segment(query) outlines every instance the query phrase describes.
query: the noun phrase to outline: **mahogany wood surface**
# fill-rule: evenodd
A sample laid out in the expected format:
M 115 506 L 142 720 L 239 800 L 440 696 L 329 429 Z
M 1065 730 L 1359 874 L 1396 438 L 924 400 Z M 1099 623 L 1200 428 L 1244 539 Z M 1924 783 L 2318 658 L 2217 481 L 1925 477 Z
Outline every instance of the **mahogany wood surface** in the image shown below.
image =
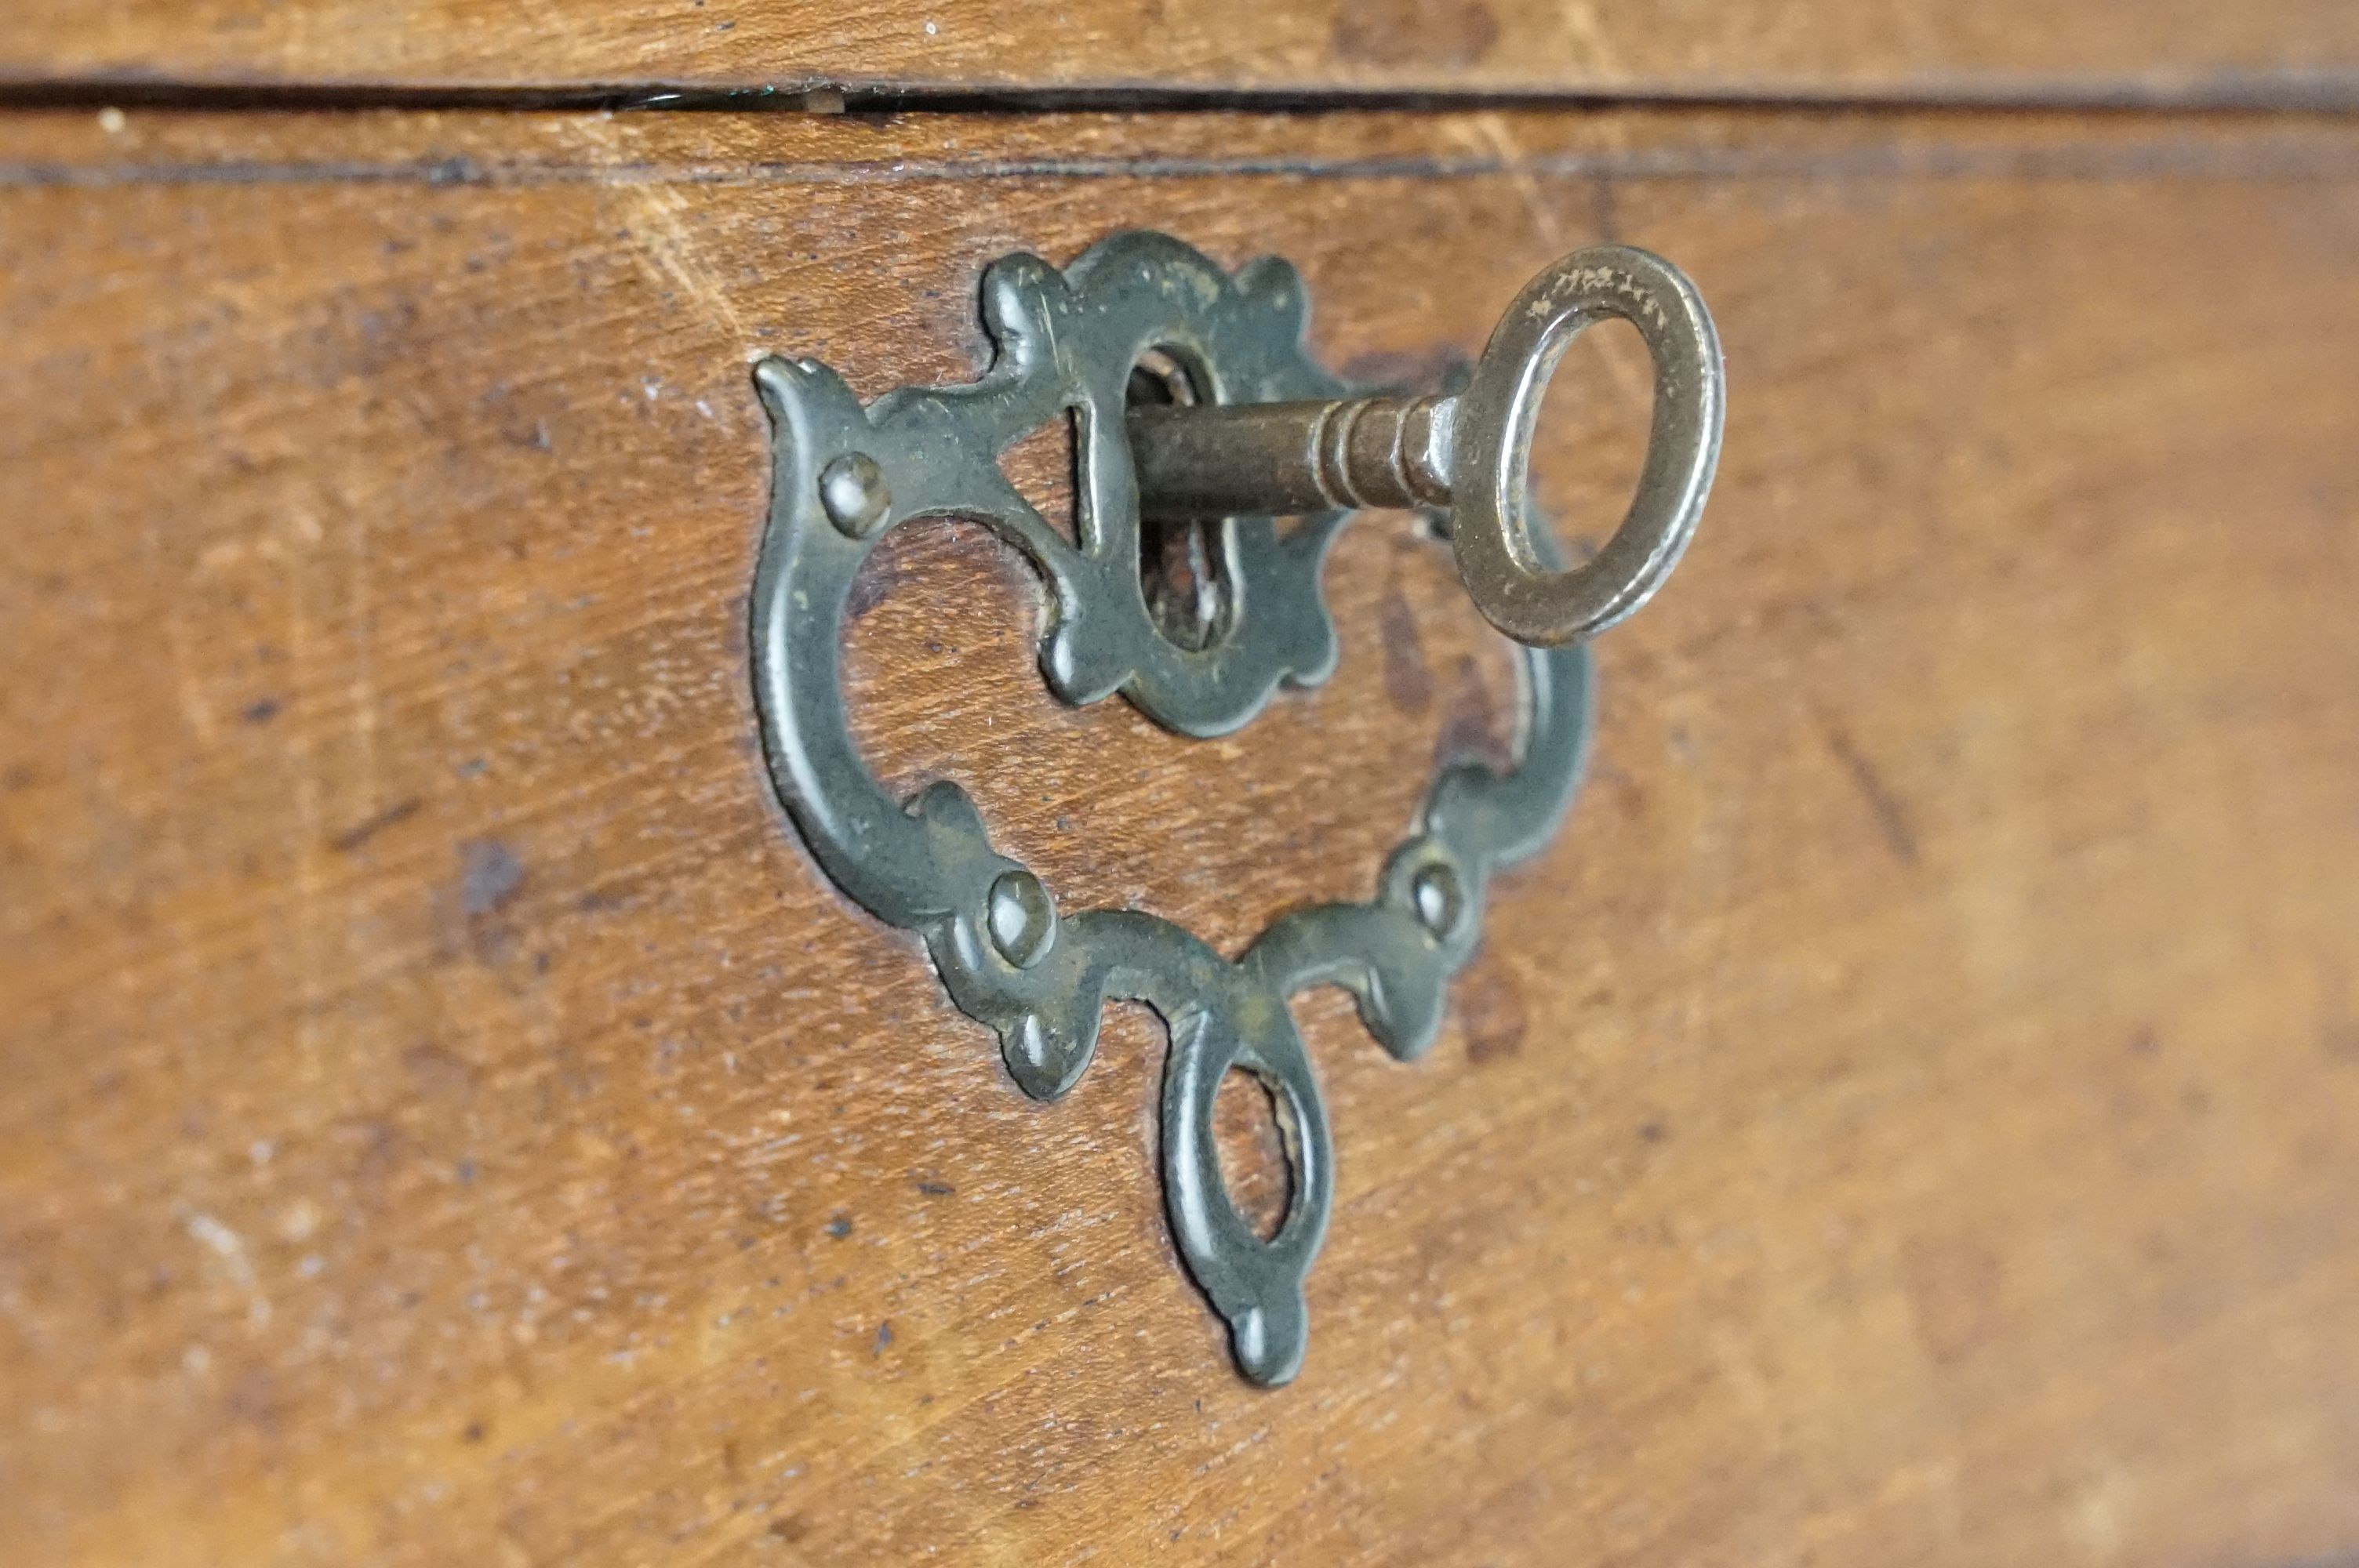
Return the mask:
M 172 114 L 0 116 L 0 1563 L 36 1563 L 2259 1564 L 2347 1561 L 2359 1538 L 2359 130 L 2333 121 L 1624 113 L 832 121 L 778 115 Z M 976 271 L 1019 246 L 1056 258 L 1136 224 L 1172 230 L 1230 265 L 1274 250 L 1305 269 L 1320 353 L 1367 382 L 1441 376 L 1540 262 L 1605 237 L 1675 256 L 1717 310 L 1733 387 L 1723 473 L 1697 546 L 1658 602 L 1602 642 L 1597 762 L 1571 822 L 1541 860 L 1505 877 L 1433 1056 L 1388 1062 L 1333 991 L 1300 1009 L 1332 1105 L 1340 1183 L 1299 1382 L 1247 1388 L 1164 1235 L 1153 1142 L 1160 1027 L 1127 1010 L 1069 1100 L 1027 1102 L 908 939 L 836 896 L 775 808 L 755 746 L 744 622 L 769 470 L 747 364 L 765 350 L 823 356 L 867 393 L 977 370 Z M 1367 514 L 1331 565 L 1342 668 L 1226 741 L 1175 740 L 1117 702 L 1069 712 L 1038 682 L 1026 573 L 977 529 L 920 530 L 886 550 L 850 640 L 864 744 L 896 781 L 956 776 L 1065 903 L 1153 907 L 1231 951 L 1291 903 L 1365 893 L 1443 749 L 1507 743 L 1513 691 L 1442 551 L 1395 515 Z M 1575 529 L 1610 514 L 1647 388 L 1627 340 L 1582 347 L 1544 426 L 1547 495 Z M 1054 444 L 1024 474 L 1053 503 Z
M 785 90 L 843 84 L 925 92 L 1170 89 L 1288 93 L 1454 92 L 2105 102 L 2359 103 L 2359 6 L 2326 0 L 1104 0 L 1053 5 L 989 0 L 571 0 L 555 6 L 480 0 L 12 0 L 0 38 L 0 84 L 111 81 L 130 92 L 160 85 L 645 90 Z

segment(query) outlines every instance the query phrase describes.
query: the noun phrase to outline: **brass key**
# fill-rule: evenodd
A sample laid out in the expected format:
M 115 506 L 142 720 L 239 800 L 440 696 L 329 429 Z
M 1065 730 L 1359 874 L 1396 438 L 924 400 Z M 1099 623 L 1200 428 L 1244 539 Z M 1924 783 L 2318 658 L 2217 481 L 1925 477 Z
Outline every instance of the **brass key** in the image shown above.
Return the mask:
M 1635 247 L 1598 246 L 1570 254 L 1535 276 L 1506 309 L 1462 395 L 1259 404 L 1134 406 L 1126 419 L 1143 515 L 1175 520 L 1295 514 L 1357 507 L 1446 506 L 1462 579 L 1478 609 L 1501 631 L 1527 644 L 1551 646 L 1586 641 L 1642 607 L 1675 568 L 1699 521 L 1715 470 L 1724 414 L 1723 362 L 1711 316 L 1691 281 L 1666 260 Z M 1537 549 L 1526 500 L 1533 430 L 1549 377 L 1575 335 L 1607 316 L 1629 320 L 1645 339 L 1657 368 L 1654 409 L 1647 457 L 1632 504 L 1617 530 L 1593 558 L 1571 569 L 1551 569 Z

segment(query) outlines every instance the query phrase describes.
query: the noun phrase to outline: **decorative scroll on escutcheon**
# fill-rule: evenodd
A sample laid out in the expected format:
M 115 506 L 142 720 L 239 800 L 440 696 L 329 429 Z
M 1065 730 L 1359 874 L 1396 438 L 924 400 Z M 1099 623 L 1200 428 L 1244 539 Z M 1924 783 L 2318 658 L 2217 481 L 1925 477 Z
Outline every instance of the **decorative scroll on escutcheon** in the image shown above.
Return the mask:
M 1237 1365 L 1254 1382 L 1284 1383 L 1300 1369 L 1309 1332 L 1302 1282 L 1329 1222 L 1334 1150 L 1320 1088 L 1288 999 L 1320 983 L 1344 986 L 1378 1044 L 1406 1062 L 1431 1046 L 1451 979 L 1477 946 L 1489 878 L 1545 845 L 1571 802 L 1589 741 L 1591 665 L 1582 640 L 1638 607 L 1676 563 L 1704 503 L 1723 418 L 1720 355 L 1708 314 L 1684 276 L 1647 253 L 1603 246 L 1558 262 L 1519 296 L 1461 396 L 1353 398 L 1308 356 L 1304 287 L 1293 266 L 1266 258 L 1232 276 L 1173 238 L 1136 232 L 1103 241 L 1062 272 L 1020 253 L 985 270 L 981 306 L 996 357 L 973 385 L 899 389 L 864 406 L 834 371 L 811 360 L 763 359 L 754 379 L 773 422 L 774 488 L 752 603 L 753 671 L 770 775 L 780 799 L 830 878 L 876 917 L 920 935 L 955 1004 L 995 1031 L 1016 1085 L 1042 1100 L 1064 1094 L 1090 1065 L 1106 1000 L 1144 1001 L 1169 1028 L 1159 1152 L 1169 1222 L 1187 1269 L 1228 1325 Z M 1319 579 L 1335 534 L 1360 505 L 1449 507 L 1461 569 L 1479 607 L 1526 647 L 1520 755 L 1507 773 L 1469 760 L 1444 766 L 1367 901 L 1288 912 L 1233 961 L 1169 920 L 1126 908 L 1061 912 L 1035 873 L 995 848 L 973 798 L 949 781 L 896 801 L 871 773 L 850 738 L 837 667 L 847 595 L 863 561 L 891 527 L 952 516 L 984 523 L 1033 563 L 1050 600 L 1039 662 L 1051 691 L 1076 706 L 1120 693 L 1158 722 L 1191 738 L 1222 735 L 1251 720 L 1280 684 L 1314 685 L 1331 674 L 1338 648 Z M 1630 516 L 1596 558 L 1568 571 L 1525 514 L 1525 468 L 1546 379 L 1573 334 L 1609 314 L 1636 324 L 1656 357 L 1656 408 L 1648 457 Z M 1266 1240 L 1238 1213 L 1222 1180 L 1213 1134 L 1213 1098 L 1231 1068 L 1253 1072 L 1272 1089 L 1293 1175 L 1288 1212 Z M 1036 429 L 1072 416 L 1079 435 L 1075 542 L 1060 534 L 1007 481 L 1000 455 Z M 1212 606 L 1191 628 L 1150 600 L 1139 563 L 1152 531 L 1186 523 L 1202 528 Z M 1142 363 L 1170 367 L 1159 395 L 1140 397 Z

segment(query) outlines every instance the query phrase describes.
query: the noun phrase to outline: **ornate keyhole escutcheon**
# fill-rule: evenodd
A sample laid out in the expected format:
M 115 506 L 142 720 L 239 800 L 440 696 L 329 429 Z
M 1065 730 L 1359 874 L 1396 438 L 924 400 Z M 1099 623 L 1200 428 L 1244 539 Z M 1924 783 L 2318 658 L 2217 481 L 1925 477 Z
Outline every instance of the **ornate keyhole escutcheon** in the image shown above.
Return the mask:
M 1083 706 L 1119 693 L 1172 731 L 1215 737 L 1250 721 L 1281 684 L 1316 685 L 1332 671 L 1337 646 L 1319 574 L 1349 506 L 1312 510 L 1282 532 L 1273 515 L 1242 511 L 1217 518 L 1224 605 L 1216 630 L 1175 639 L 1142 574 L 1141 482 L 1131 427 L 1135 370 L 1151 354 L 1181 362 L 1207 414 L 1256 406 L 1342 407 L 1345 390 L 1308 355 L 1304 285 L 1289 264 L 1265 258 L 1232 276 L 1176 239 L 1135 232 L 1103 241 L 1061 272 L 1028 254 L 1003 257 L 984 273 L 981 307 L 995 358 L 973 384 L 897 390 L 864 406 L 836 373 L 813 360 L 762 359 L 754 380 L 773 424 L 773 488 L 751 607 L 752 669 L 771 784 L 820 864 L 842 891 L 880 919 L 919 935 L 955 1004 L 997 1033 L 1007 1068 L 1022 1092 L 1047 1100 L 1067 1092 L 1090 1065 L 1107 1000 L 1144 1001 L 1165 1022 L 1170 1042 L 1161 1094 L 1160 1162 L 1169 1227 L 1189 1272 L 1228 1326 L 1237 1367 L 1256 1383 L 1284 1384 L 1301 1368 L 1309 1330 L 1302 1284 L 1329 1224 L 1335 1152 L 1320 1087 L 1288 999 L 1317 984 L 1345 987 L 1379 1045 L 1406 1062 L 1431 1046 L 1451 979 L 1476 949 L 1490 877 L 1548 842 L 1573 795 L 1590 735 L 1591 659 L 1578 643 L 1521 649 L 1521 754 L 1505 773 L 1471 760 L 1443 766 L 1367 903 L 1300 907 L 1279 917 L 1234 961 L 1173 923 L 1136 909 L 1064 910 L 1032 871 L 995 849 L 975 802 L 950 781 L 894 800 L 858 755 L 846 721 L 838 665 L 847 594 L 866 556 L 891 529 L 953 516 L 984 523 L 1027 558 L 1049 598 L 1039 666 L 1059 699 Z M 1214 1097 L 1232 1067 L 1269 1085 L 1288 1132 L 1291 1197 L 1274 1234 L 1257 1235 L 1223 1186 L 1213 1129 Z M 1014 489 L 999 464 L 1002 452 L 1045 424 L 1071 416 L 1080 436 L 1074 539 L 1069 541 Z M 1668 554 L 1683 546 L 1718 444 L 1717 401 L 1709 406 L 1709 451 Z M 1554 573 L 1544 529 L 1519 531 L 1520 561 Z M 1518 408 L 1508 443 L 1528 448 L 1528 416 Z M 1660 544 L 1644 560 L 1656 580 L 1669 568 Z M 1559 322 L 1545 346 L 1551 364 L 1568 331 Z M 1717 399 L 1717 345 L 1706 380 Z

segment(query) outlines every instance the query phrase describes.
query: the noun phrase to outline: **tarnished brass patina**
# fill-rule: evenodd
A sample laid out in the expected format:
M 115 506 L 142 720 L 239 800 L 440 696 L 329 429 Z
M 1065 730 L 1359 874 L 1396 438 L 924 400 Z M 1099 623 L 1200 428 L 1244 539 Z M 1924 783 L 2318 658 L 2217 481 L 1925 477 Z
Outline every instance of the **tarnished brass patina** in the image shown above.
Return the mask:
M 1300 1368 L 1309 1330 L 1301 1284 L 1328 1225 L 1334 1154 L 1323 1101 L 1288 998 L 1315 984 L 1344 986 L 1382 1047 L 1412 1060 L 1433 1043 L 1450 979 L 1475 951 L 1489 877 L 1546 844 L 1573 795 L 1590 736 L 1591 661 L 1579 641 L 1637 607 L 1679 558 L 1709 482 L 1721 420 L 1718 349 L 1693 288 L 1658 259 L 1618 248 L 1582 253 L 1544 272 L 1514 305 L 1465 392 L 1452 398 L 1353 398 L 1307 355 L 1301 278 L 1274 258 L 1229 275 L 1172 238 L 1131 232 L 1103 242 L 1061 273 L 1030 254 L 1005 257 L 984 274 L 982 311 L 997 354 L 972 386 L 900 389 L 864 406 L 835 372 L 811 360 L 764 359 L 754 378 L 773 422 L 774 490 L 750 611 L 753 672 L 771 783 L 822 868 L 867 911 L 921 937 L 956 1004 L 996 1031 L 1015 1084 L 1040 1099 L 1069 1090 L 1091 1061 L 1107 1000 L 1140 1000 L 1163 1017 L 1171 1037 L 1162 1098 L 1161 1159 L 1169 1218 L 1186 1267 L 1229 1326 L 1237 1365 L 1254 1381 L 1282 1384 Z M 1318 581 L 1327 548 L 1355 506 L 1450 506 L 1462 572 L 1484 613 L 1523 641 L 1521 756 L 1506 773 L 1468 759 L 1444 765 L 1367 902 L 1294 909 L 1233 960 L 1169 920 L 1132 908 L 1061 912 L 1034 872 L 995 849 L 972 797 L 947 780 L 897 802 L 866 768 L 847 727 L 837 666 L 847 596 L 862 562 L 893 527 L 951 515 L 982 521 L 1033 562 L 1049 593 L 1039 661 L 1051 690 L 1077 706 L 1120 693 L 1179 734 L 1212 737 L 1247 723 L 1281 683 L 1314 685 L 1332 671 L 1337 643 Z M 1567 572 L 1524 511 L 1524 472 L 1544 382 L 1573 332 L 1609 313 L 1633 319 L 1654 347 L 1658 376 L 1653 446 L 1630 520 L 1594 561 Z M 1212 1130 L 1213 1097 L 1233 1066 L 1260 1076 L 1278 1106 L 1294 1180 L 1288 1214 L 1266 1240 L 1240 1217 L 1222 1182 Z M 1071 416 L 1080 432 L 1077 540 L 1068 542 L 1007 481 L 999 458 L 1030 432 Z M 1150 516 L 1204 519 L 1196 612 L 1176 616 L 1151 600 L 1141 570 Z

